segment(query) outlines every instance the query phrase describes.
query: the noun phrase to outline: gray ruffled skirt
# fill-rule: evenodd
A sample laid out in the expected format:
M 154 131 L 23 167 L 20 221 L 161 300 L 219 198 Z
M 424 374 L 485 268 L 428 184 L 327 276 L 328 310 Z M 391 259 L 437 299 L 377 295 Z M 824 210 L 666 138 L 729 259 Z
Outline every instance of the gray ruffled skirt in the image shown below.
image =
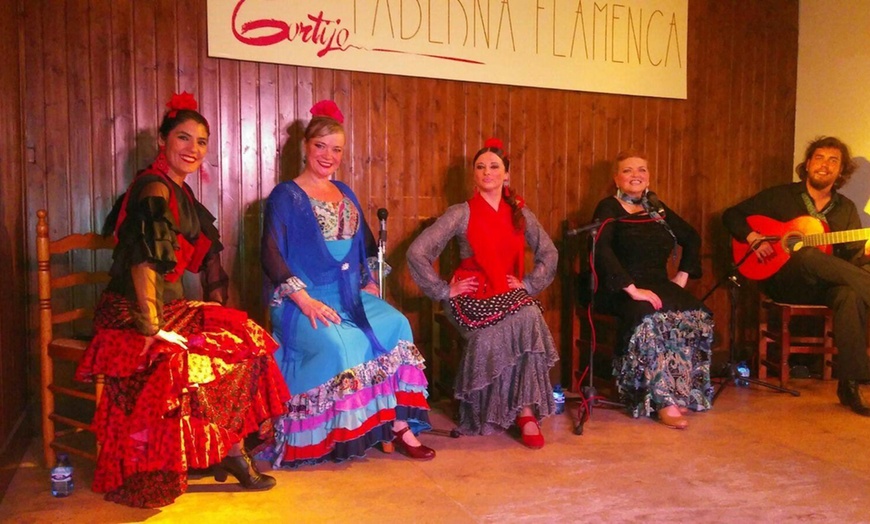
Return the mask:
M 469 435 L 485 435 L 502 432 L 514 424 L 517 416 L 524 406 L 531 406 L 538 421 L 554 413 L 555 409 L 549 371 L 559 359 L 553 338 L 537 305 L 527 305 L 492 326 L 470 331 L 458 326 L 455 319 L 451 319 L 462 334 L 465 346 L 455 384 L 455 397 L 460 401 L 459 416 L 459 432 Z M 445 310 L 450 311 L 449 305 L 445 304 Z

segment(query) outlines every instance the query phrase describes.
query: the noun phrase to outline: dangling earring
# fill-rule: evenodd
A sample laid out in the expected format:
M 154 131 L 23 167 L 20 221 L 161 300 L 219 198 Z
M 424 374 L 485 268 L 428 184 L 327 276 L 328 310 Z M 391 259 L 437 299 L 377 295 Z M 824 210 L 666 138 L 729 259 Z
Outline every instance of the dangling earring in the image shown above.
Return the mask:
M 165 144 L 158 145 L 158 153 L 156 159 L 155 157 L 154 165 L 156 169 L 164 173 L 168 172 L 168 163 L 165 152 Z

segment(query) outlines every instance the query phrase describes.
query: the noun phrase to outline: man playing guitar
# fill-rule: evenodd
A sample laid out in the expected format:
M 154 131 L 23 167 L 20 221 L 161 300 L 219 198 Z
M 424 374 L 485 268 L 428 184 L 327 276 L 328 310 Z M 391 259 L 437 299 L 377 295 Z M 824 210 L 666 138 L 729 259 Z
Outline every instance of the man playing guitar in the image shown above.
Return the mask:
M 838 396 L 841 403 L 860 415 L 870 416 L 870 360 L 867 353 L 867 317 L 870 304 L 870 244 L 860 241 L 833 240 L 833 249 L 825 245 L 825 250 L 803 246 L 791 236 L 785 237 L 780 230 L 760 231 L 758 226 L 765 223 L 790 222 L 796 226 L 808 216 L 810 222 L 826 224 L 828 231 L 847 232 L 861 227 L 856 205 L 837 191 L 849 178 L 855 169 L 848 146 L 835 137 L 819 137 L 808 145 L 804 160 L 795 168 L 801 181 L 766 189 L 725 211 L 722 218 L 726 227 L 743 250 L 750 249 L 755 253 L 748 253 L 747 265 L 755 265 L 759 270 L 762 289 L 773 300 L 790 303 L 826 305 L 834 310 L 834 341 L 838 351 Z M 766 273 L 762 270 L 766 264 L 779 268 Z

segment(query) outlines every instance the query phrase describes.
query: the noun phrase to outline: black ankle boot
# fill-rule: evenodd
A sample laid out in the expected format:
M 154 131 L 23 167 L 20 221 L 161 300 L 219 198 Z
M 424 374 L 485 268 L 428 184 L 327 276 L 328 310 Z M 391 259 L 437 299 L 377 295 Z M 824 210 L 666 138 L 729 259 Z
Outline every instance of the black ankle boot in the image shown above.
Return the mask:
M 257 469 L 253 461 L 246 452 L 238 456 L 228 456 L 223 459 L 220 464 L 215 466 L 215 480 L 222 482 L 226 480 L 228 473 L 235 477 L 243 488 L 258 491 L 271 489 L 276 483 L 276 478 L 260 473 Z
M 846 381 L 842 380 L 838 382 L 837 394 L 839 399 L 842 404 L 848 407 L 854 412 L 863 416 L 870 416 L 870 409 L 862 397 L 860 386 L 858 381 Z

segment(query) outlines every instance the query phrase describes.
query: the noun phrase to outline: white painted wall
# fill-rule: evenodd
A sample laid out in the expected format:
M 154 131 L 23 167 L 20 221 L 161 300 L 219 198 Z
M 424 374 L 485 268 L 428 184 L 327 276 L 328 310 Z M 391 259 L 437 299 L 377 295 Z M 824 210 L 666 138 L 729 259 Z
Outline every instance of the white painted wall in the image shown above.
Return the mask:
M 851 180 L 843 189 L 843 193 L 854 200 L 859 209 L 866 208 L 862 217 L 865 227 L 870 227 L 870 159 L 870 0 L 800 0 L 798 69 L 795 132 L 794 165 L 801 161 L 808 142 L 820 135 L 835 135 L 849 145 L 860 167 Z

